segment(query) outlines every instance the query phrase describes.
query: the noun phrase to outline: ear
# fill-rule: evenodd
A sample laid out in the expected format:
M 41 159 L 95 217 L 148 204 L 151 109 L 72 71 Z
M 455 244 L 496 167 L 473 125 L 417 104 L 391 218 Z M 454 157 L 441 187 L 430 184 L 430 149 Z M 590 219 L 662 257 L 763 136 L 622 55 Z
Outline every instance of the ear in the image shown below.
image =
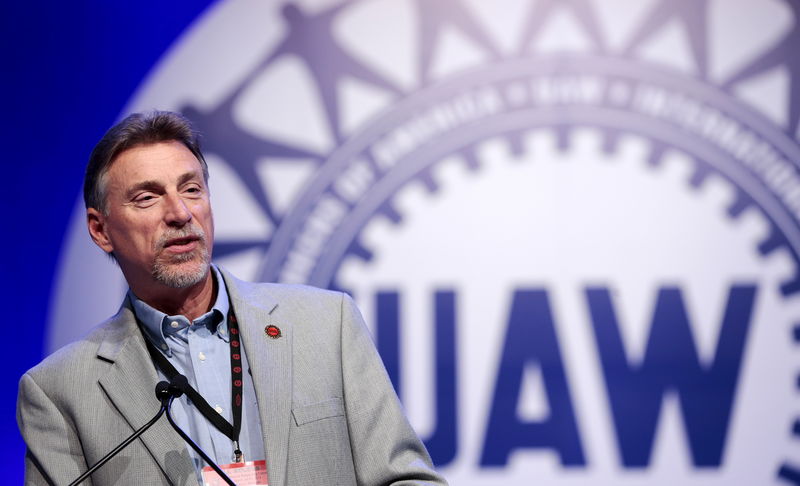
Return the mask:
M 111 253 L 113 250 L 113 246 L 107 232 L 106 219 L 105 215 L 101 212 L 94 208 L 87 208 L 87 224 L 90 235 L 95 244 L 107 253 Z

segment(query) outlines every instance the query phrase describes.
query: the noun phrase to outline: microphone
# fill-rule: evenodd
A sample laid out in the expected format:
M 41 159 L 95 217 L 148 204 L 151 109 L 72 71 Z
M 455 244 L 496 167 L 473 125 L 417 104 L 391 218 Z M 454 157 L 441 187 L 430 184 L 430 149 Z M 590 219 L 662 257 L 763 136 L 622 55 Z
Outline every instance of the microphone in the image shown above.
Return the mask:
M 167 387 L 166 391 L 162 392 L 167 398 L 162 400 L 162 409 L 165 409 L 168 421 L 175 431 L 183 438 L 185 442 L 195 450 L 202 458 L 225 482 L 231 486 L 237 486 L 230 478 L 174 421 L 171 415 L 171 407 L 173 399 L 180 396 L 189 388 L 188 380 L 183 374 L 177 374 L 171 378 L 170 384 L 163 382 Z M 158 384 L 156 390 L 158 396 Z
M 73 481 L 69 486 L 73 486 L 78 485 L 120 452 L 153 425 L 167 410 L 173 398 L 174 391 L 170 387 L 170 383 L 161 380 L 155 387 L 155 395 L 161 402 L 161 406 L 158 412 L 154 417 L 102 458 L 93 466 Z M 184 381 L 187 378 L 183 377 Z
M 156 384 L 155 391 L 156 396 L 159 400 L 163 400 L 169 397 L 171 392 L 170 389 L 170 384 L 166 381 L 161 381 Z

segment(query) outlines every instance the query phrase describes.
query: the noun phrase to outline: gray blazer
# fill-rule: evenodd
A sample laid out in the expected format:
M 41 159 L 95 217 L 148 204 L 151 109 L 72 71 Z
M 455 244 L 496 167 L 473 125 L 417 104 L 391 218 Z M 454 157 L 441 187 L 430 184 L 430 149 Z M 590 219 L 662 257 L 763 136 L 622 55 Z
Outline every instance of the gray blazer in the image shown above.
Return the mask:
M 245 283 L 223 271 L 254 379 L 270 486 L 328 485 L 447 484 L 434 470 L 428 454 L 408 423 L 357 308 L 345 294 L 298 286 Z M 158 378 L 129 303 L 126 299 L 119 312 L 83 339 L 59 350 L 21 377 L 17 409 L 18 424 L 28 448 L 26 456 L 26 484 L 67 484 L 156 414 L 159 406 L 153 391 Z M 185 443 L 163 418 L 83 484 L 155 484 L 198 485 Z M 263 331 L 270 323 L 279 327 L 283 336 L 272 340 Z

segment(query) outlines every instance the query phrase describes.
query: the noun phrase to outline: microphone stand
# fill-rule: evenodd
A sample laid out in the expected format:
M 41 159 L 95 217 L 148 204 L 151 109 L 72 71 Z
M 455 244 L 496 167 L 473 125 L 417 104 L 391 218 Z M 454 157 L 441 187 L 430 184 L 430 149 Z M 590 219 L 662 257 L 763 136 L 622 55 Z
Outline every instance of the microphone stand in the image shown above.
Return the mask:
M 236 486 L 236 485 L 225 472 L 223 472 L 215 462 L 189 437 L 174 421 L 171 415 L 171 408 L 172 402 L 176 396 L 180 396 L 180 392 L 176 395 L 171 393 L 166 402 L 166 406 L 162 406 L 162 413 L 165 409 L 167 418 L 173 428 L 184 440 L 188 444 L 200 455 L 225 482 L 231 486 Z
M 137 430 L 129 437 L 106 455 L 92 467 L 72 482 L 69 486 L 75 486 L 82 482 L 141 435 L 153 425 L 168 409 L 173 397 L 173 392 L 170 390 L 167 382 L 164 381 L 157 383 L 155 391 L 156 395 L 161 401 L 161 406 L 157 414 L 149 421 Z

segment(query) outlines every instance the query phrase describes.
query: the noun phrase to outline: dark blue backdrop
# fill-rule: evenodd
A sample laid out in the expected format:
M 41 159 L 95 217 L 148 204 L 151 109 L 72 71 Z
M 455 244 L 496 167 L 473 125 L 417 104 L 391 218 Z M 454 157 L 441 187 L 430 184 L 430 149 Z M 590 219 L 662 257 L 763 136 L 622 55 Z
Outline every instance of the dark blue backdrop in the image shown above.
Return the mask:
M 3 484 L 22 484 L 24 445 L 16 427 L 15 406 L 18 379 L 24 371 L 37 363 L 44 355 L 44 336 L 53 276 L 67 222 L 81 187 L 83 167 L 93 144 L 116 119 L 141 80 L 181 32 L 213 2 L 209 0 L 194 0 L 109 2 L 100 0 L 78 2 L 4 2 L 0 19 L 3 106 L 2 159 L 4 181 L 2 255 L 0 259 L 5 350 L 1 358 L 3 362 L 1 410 Z

